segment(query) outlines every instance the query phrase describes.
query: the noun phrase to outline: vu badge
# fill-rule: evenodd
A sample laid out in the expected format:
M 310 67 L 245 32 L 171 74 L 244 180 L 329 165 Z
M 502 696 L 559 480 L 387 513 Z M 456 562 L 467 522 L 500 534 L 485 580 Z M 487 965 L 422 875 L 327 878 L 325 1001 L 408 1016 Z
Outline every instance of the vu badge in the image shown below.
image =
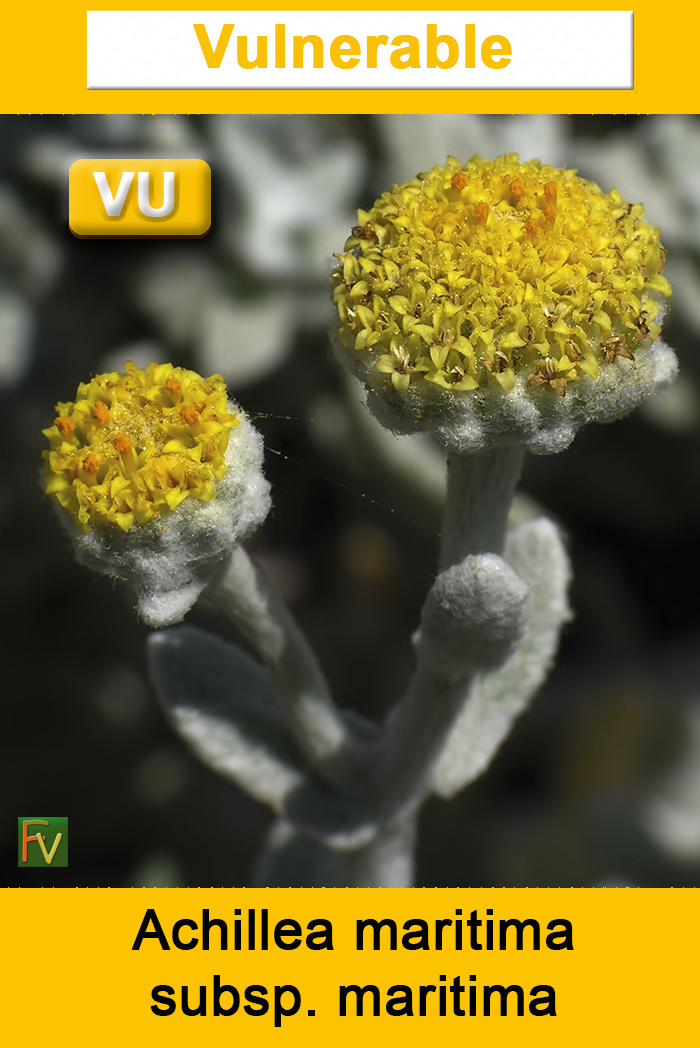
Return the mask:
M 69 228 L 77 238 L 149 238 L 154 237 L 201 238 L 209 231 L 211 220 L 211 170 L 202 159 L 79 159 L 72 164 L 69 173 Z
M 18 867 L 40 867 L 45 866 L 68 867 L 68 817 L 18 817 Z

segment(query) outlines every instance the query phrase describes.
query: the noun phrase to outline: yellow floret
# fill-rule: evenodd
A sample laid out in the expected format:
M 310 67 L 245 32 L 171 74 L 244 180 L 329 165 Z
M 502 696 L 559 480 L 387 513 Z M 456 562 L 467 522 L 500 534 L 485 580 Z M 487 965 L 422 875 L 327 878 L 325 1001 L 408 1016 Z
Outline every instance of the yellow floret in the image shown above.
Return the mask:
M 599 367 L 620 356 L 632 359 L 640 343 L 658 338 L 658 297 L 672 292 L 661 272 L 665 255 L 657 231 L 644 220 L 642 206 L 626 204 L 615 188 L 608 195 L 570 170 L 559 170 L 536 161 L 521 164 L 516 154 L 510 154 L 490 162 L 476 156 L 463 165 L 454 159 L 383 195 L 369 212 L 361 212 L 332 277 L 341 343 L 360 360 L 370 353 L 377 377 L 401 392 L 420 380 L 462 392 L 497 383 L 506 391 L 513 388 L 517 374 L 523 375 L 528 386 L 545 384 L 564 396 L 567 383 L 585 376 L 595 380 Z
M 126 532 L 136 523 L 143 524 L 177 507 L 186 497 L 208 501 L 215 496 L 214 482 L 226 473 L 225 455 L 231 428 L 238 424 L 238 418 L 229 411 L 225 382 L 217 375 L 205 379 L 194 372 L 166 364 L 151 364 L 144 370 L 128 361 L 123 374 L 111 371 L 80 385 L 74 402 L 58 403 L 55 424 L 44 431 L 50 446 L 44 453 L 46 489 L 72 515 L 78 528 L 85 533 L 93 527 L 117 526 Z

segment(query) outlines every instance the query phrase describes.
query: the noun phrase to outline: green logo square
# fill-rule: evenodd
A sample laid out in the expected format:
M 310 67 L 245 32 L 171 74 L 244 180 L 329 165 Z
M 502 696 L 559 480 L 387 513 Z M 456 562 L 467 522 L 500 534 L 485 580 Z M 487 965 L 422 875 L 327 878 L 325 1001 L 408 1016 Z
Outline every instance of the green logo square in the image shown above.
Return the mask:
M 68 817 L 18 817 L 18 867 L 40 867 L 45 866 L 68 867 Z

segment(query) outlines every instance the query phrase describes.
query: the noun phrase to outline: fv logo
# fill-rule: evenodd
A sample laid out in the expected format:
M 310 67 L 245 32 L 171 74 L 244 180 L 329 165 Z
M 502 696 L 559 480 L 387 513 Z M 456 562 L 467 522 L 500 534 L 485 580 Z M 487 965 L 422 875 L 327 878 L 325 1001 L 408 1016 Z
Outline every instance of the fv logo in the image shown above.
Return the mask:
M 18 867 L 52 866 L 63 867 L 68 866 L 68 817 L 18 817 Z

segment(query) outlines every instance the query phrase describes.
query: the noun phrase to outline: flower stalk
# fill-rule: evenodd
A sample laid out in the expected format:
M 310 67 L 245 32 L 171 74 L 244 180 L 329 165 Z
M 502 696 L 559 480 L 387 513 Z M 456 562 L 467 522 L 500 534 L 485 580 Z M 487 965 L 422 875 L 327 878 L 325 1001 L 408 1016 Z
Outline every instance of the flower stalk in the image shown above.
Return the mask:
M 524 448 L 517 445 L 468 454 L 450 453 L 447 459 L 447 496 L 441 532 L 439 567 L 443 570 L 461 561 L 465 556 L 483 553 L 501 554 L 504 548 L 509 515 L 524 459 Z
M 207 587 L 206 596 L 236 626 L 271 673 L 283 702 L 291 732 L 308 759 L 311 766 L 330 782 L 338 783 L 347 776 L 351 740 L 348 728 L 334 703 L 319 665 L 309 645 L 286 606 L 259 568 L 252 562 L 242 547 L 237 547 L 231 554 L 218 577 Z

